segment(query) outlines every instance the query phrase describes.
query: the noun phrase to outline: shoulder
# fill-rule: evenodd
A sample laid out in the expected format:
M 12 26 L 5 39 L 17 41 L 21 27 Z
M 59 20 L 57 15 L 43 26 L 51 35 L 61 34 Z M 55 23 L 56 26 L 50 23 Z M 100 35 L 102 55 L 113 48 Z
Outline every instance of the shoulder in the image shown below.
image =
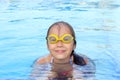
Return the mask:
M 50 54 L 46 56 L 38 59 L 37 60 L 35 63 L 38 64 L 42 64 L 49 63 L 50 62 L 52 57 L 51 56 Z

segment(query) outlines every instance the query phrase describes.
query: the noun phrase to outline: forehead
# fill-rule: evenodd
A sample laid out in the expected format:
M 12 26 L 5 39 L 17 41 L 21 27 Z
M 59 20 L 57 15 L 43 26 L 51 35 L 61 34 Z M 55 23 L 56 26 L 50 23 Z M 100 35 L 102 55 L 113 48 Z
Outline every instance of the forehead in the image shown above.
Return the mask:
M 72 34 L 72 33 L 70 29 L 67 25 L 62 24 L 60 25 L 56 25 L 52 26 L 49 32 L 49 34 L 56 34 L 62 36 L 60 35 L 67 34 Z

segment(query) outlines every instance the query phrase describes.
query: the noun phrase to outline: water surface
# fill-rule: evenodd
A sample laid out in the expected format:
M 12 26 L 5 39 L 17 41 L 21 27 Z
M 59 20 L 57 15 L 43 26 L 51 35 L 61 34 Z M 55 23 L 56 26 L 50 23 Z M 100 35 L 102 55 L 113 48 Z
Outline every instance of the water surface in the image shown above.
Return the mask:
M 120 1 L 118 0 L 64 0 L 66 1 L 60 0 L 36 0 L 32 1 L 28 0 L 0 0 L 0 55 L 0 62 L 1 60 L 0 67 L 0 80 L 4 80 L 11 79 L 9 80 L 18 79 L 27 79 L 31 70 L 31 66 L 35 60 L 39 57 L 46 55 L 49 53 L 46 46 L 46 42 L 45 39 L 47 30 L 49 26 L 53 23 L 57 21 L 65 21 L 71 24 L 74 28 L 76 33 L 77 41 L 77 45 L 76 52 L 84 54 L 93 59 L 96 65 L 96 76 L 97 80 L 119 80 L 120 78 L 120 61 L 119 57 L 120 57 L 119 51 L 120 43 L 120 22 L 119 24 L 120 18 L 119 16 L 120 12 Z

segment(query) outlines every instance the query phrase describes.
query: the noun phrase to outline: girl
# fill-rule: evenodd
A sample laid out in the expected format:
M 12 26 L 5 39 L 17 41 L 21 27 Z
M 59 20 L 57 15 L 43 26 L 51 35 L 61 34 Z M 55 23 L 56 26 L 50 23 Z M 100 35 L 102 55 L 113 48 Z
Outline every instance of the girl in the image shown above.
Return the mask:
M 31 77 L 36 80 L 46 80 L 41 78 L 44 75 L 47 74 L 47 80 L 73 80 L 77 79 L 82 80 L 87 80 L 89 77 L 89 80 L 90 80 L 90 77 L 93 80 L 94 75 L 95 71 L 95 66 L 93 62 L 90 59 L 83 55 L 79 55 L 74 52 L 74 50 L 76 47 L 76 40 L 75 33 L 71 25 L 66 22 L 60 21 L 61 22 L 57 22 L 51 25 L 48 30 L 47 35 L 46 37 L 48 50 L 50 51 L 50 54 L 47 56 L 43 58 L 41 58 L 36 61 L 34 66 L 33 69 Z M 51 70 L 46 70 L 48 67 L 48 65 L 49 63 L 51 67 L 48 68 L 50 69 Z M 44 67 L 44 69 L 42 68 L 40 67 Z M 42 73 L 43 75 L 41 75 Z

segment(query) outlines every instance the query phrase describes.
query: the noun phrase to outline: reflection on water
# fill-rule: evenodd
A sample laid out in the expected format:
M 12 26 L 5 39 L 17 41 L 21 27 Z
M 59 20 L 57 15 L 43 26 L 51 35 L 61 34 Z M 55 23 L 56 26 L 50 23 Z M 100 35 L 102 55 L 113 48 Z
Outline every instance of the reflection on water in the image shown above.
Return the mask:
M 84 54 L 93 59 L 96 64 L 96 76 L 97 80 L 119 80 L 120 76 L 120 61 L 119 57 L 120 57 L 119 51 L 120 43 L 120 38 L 118 37 L 120 34 L 120 22 L 119 24 L 120 18 L 119 19 L 120 9 L 120 1 L 118 0 L 64 0 L 66 1 L 58 0 L 33 0 L 35 1 L 29 0 L 0 0 L 0 55 L 1 53 L 0 60 L 1 61 L 0 68 L 0 78 L 7 79 L 26 79 L 31 71 L 31 67 L 30 67 L 34 60 L 40 56 L 46 55 L 48 52 L 46 48 L 46 40 L 45 42 L 46 30 L 47 30 L 49 25 L 56 21 L 62 20 L 65 21 L 69 22 L 74 28 L 76 32 L 77 40 L 77 45 L 76 52 L 79 52 Z

